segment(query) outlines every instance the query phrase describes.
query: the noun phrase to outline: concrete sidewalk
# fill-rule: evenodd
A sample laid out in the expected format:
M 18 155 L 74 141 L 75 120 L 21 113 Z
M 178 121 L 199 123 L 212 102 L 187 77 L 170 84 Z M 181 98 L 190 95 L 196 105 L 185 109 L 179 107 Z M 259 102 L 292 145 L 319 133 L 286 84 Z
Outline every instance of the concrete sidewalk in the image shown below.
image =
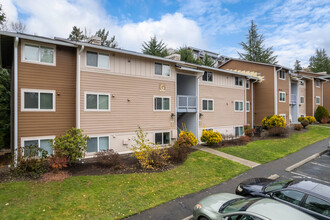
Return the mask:
M 192 215 L 192 210 L 194 206 L 198 201 L 207 196 L 211 194 L 217 193 L 224 192 L 234 193 L 236 188 L 239 183 L 248 178 L 261 177 L 268 177 L 275 174 L 279 175 L 283 179 L 296 177 L 290 172 L 285 171 L 286 168 L 314 154 L 318 153 L 327 149 L 328 142 L 330 141 L 330 138 L 324 140 L 311 145 L 306 147 L 295 153 L 289 155 L 285 157 L 268 163 L 257 166 L 227 181 L 209 188 L 196 193 L 190 194 L 176 199 L 140 213 L 130 217 L 127 219 L 136 220 L 154 219 L 161 220 L 180 220 Z M 200 181 L 196 179 L 196 182 Z

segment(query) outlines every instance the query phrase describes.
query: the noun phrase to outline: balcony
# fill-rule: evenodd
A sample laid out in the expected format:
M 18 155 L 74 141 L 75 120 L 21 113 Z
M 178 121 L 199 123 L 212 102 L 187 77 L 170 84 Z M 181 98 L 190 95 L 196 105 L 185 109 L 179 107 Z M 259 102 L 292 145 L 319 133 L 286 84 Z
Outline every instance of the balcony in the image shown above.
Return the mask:
M 291 94 L 291 97 L 290 104 L 294 105 L 297 104 L 297 98 L 296 94 Z
M 177 98 L 177 112 L 197 112 L 197 96 L 190 96 L 182 95 L 178 95 Z

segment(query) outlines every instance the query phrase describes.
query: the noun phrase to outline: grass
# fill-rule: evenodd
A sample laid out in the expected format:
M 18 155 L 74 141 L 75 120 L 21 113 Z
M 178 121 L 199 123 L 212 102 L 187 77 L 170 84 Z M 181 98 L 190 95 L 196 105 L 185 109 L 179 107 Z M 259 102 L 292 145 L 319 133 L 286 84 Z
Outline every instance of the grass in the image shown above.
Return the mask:
M 48 218 L 55 219 L 116 219 L 129 216 L 187 194 L 196 192 L 227 180 L 249 169 L 249 168 L 239 164 L 204 152 L 197 151 L 192 153 L 184 164 L 172 170 L 160 173 L 148 173 L 94 176 L 84 176 L 68 178 L 62 182 L 50 182 L 46 183 L 38 182 L 24 182 L 6 183 L 0 184 L 0 213 L 1 219 L 44 219 Z
M 295 152 L 307 146 L 322 140 L 326 138 L 330 137 L 330 132 L 329 128 L 323 128 L 319 126 L 310 126 L 308 131 L 306 133 L 294 134 L 288 138 L 267 140 L 263 140 L 251 142 L 244 146 L 220 148 L 218 150 L 223 152 L 243 158 L 249 160 L 260 163 L 266 163 L 283 157 L 287 155 Z

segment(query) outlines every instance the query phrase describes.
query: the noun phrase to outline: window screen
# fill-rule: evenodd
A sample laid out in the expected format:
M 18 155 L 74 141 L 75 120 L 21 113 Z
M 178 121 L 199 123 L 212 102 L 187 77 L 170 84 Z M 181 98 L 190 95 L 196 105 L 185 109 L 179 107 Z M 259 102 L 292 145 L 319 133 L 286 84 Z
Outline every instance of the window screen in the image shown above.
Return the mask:
M 90 138 L 87 143 L 87 152 L 97 152 L 97 147 L 98 149 L 97 144 L 97 139 L 95 136 L 94 138 Z
M 36 92 L 24 92 L 24 108 L 29 109 L 38 109 L 38 93 Z
M 51 93 L 40 93 L 40 109 L 53 109 L 53 94 Z
M 25 45 L 24 48 L 24 60 L 33 61 L 39 61 L 39 47 L 37 46 L 29 45 Z
M 92 66 L 97 67 L 98 65 L 98 55 L 97 53 L 88 51 L 87 54 L 87 64 L 88 66 Z

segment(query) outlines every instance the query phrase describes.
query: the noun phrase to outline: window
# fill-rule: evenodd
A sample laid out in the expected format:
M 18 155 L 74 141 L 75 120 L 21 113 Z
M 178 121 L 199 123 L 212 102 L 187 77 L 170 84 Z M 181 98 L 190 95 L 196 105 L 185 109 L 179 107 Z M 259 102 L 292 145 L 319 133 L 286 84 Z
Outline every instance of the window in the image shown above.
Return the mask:
M 23 57 L 24 61 L 41 63 L 46 64 L 55 64 L 55 48 L 51 47 L 42 46 L 29 44 L 24 44 L 24 53 Z
M 164 145 L 170 144 L 170 132 L 158 132 L 160 133 L 155 133 L 155 144 Z
M 246 103 L 246 112 L 250 112 L 250 102 L 248 100 Z
M 109 149 L 109 136 L 101 136 L 97 137 L 91 137 L 87 142 L 87 151 L 88 153 L 95 152 L 100 152 L 105 151 Z
M 305 81 L 301 80 L 302 81 L 299 81 L 300 86 L 305 86 Z
M 97 93 L 93 93 L 87 92 L 89 93 L 85 93 L 85 111 L 110 111 L 110 94 Z
M 301 96 L 300 99 L 300 104 L 304 104 L 304 96 Z
M 235 111 L 242 112 L 243 110 L 243 101 L 235 101 Z
M 45 90 L 38 90 L 22 89 L 21 97 L 22 101 L 22 111 L 55 111 L 55 91 Z
M 154 110 L 157 111 L 170 111 L 170 98 L 168 97 L 154 97 Z
M 170 76 L 171 71 L 170 69 L 170 65 L 167 64 L 155 63 L 155 74 L 157 75 L 166 76 Z
M 241 77 L 235 77 L 235 85 L 238 86 L 243 86 L 243 78 Z
M 110 67 L 110 61 L 109 56 L 108 54 L 104 54 L 95 52 L 87 51 L 86 54 L 86 65 L 89 66 L 101 68 L 104 68 L 109 69 Z
M 205 111 L 213 111 L 214 109 L 214 101 L 211 99 L 203 99 L 202 102 L 202 110 Z
M 249 89 L 250 89 L 250 81 L 248 80 L 246 80 L 246 88 Z
M 317 87 L 319 88 L 320 86 L 320 80 L 316 79 L 318 80 L 315 80 L 316 86 Z
M 288 202 L 292 204 L 299 205 L 300 202 L 304 196 L 304 193 L 292 190 L 284 190 L 282 191 L 274 192 L 273 194 L 273 198 L 274 197 L 284 201 Z
M 281 70 L 280 72 L 279 70 L 279 79 L 284 80 L 285 80 L 285 71 Z
M 320 97 L 318 96 L 316 96 L 316 105 L 320 105 Z
M 203 75 L 202 80 L 208 82 L 213 82 L 213 73 L 211 72 L 205 71 Z
M 307 209 L 326 216 L 330 217 L 330 203 L 327 202 L 318 198 L 309 195 L 306 200 L 303 204 L 302 207 L 306 208 Z
M 46 151 L 47 151 L 47 155 L 49 155 L 53 154 L 53 149 L 51 146 L 52 144 L 51 139 L 55 138 L 55 136 L 51 137 L 47 137 L 33 138 L 23 138 L 22 141 L 23 150 L 23 154 L 25 157 L 30 156 L 42 156 L 41 153 L 42 152 L 34 151 L 32 150 L 34 149 L 29 147 L 36 146 Z
M 286 93 L 284 92 L 279 92 L 279 102 L 286 102 Z
M 240 127 L 235 127 L 235 136 L 242 136 L 243 134 L 243 126 L 238 126 Z
M 223 219 L 232 220 L 262 220 L 261 218 L 253 216 L 254 215 L 246 214 L 233 214 L 235 215 L 230 215 L 224 216 L 225 218 Z M 226 218 L 227 217 L 229 218 Z
M 279 116 L 283 117 L 286 123 L 286 114 L 279 114 Z
M 305 115 L 303 114 L 299 117 L 305 117 Z

